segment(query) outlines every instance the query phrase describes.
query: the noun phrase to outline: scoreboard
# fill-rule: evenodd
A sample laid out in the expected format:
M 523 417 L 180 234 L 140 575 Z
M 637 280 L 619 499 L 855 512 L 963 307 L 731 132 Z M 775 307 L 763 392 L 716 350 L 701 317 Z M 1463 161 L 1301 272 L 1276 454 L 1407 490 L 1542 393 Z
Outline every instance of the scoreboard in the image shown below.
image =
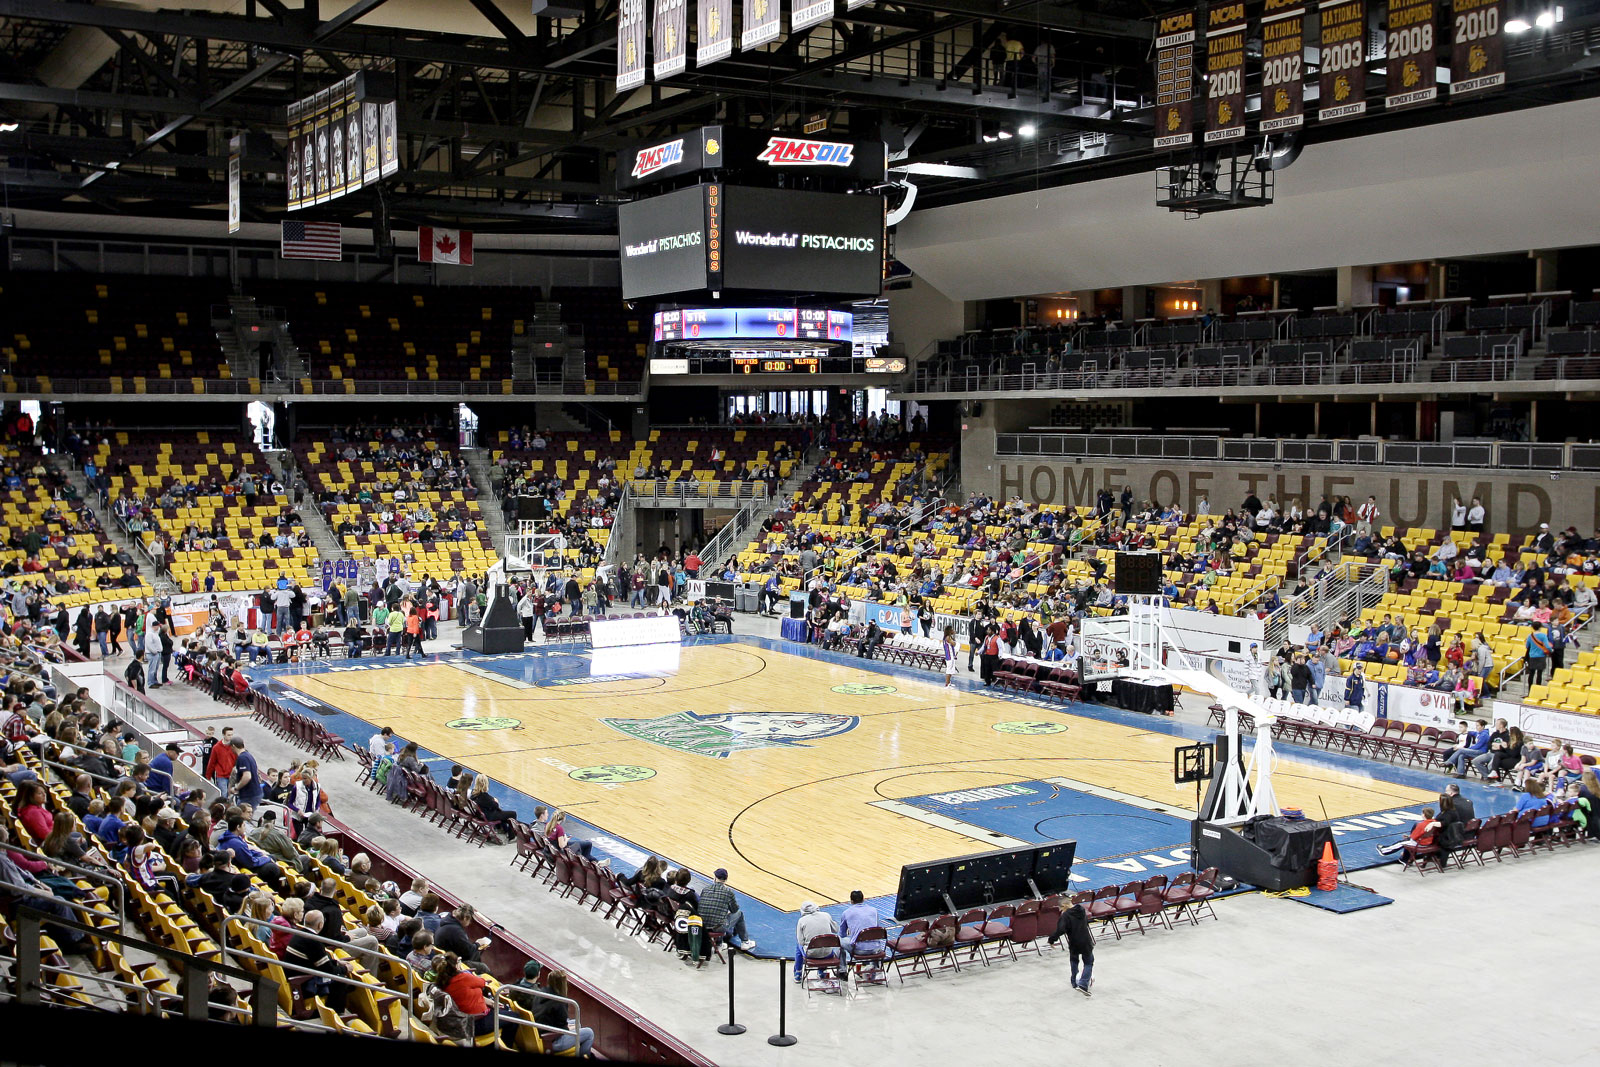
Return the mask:
M 854 317 L 852 312 L 820 308 L 681 308 L 655 312 L 653 324 L 653 340 L 660 342 L 755 339 L 809 341 L 820 343 L 851 343 L 854 338 Z

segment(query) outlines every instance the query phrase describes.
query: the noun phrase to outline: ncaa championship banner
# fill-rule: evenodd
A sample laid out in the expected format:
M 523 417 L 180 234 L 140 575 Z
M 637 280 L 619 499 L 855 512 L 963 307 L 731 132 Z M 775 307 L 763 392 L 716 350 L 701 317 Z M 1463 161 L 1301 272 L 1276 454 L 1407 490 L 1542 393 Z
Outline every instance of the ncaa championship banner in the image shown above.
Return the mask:
M 1453 97 L 1504 87 L 1506 79 L 1501 29 L 1504 19 L 1504 0 L 1453 0 L 1453 39 L 1450 92 Z
M 1437 97 L 1437 43 L 1436 36 L 1437 0 L 1389 0 L 1386 47 L 1387 83 L 1386 109 L 1395 110 L 1431 102 Z
M 646 48 L 646 21 L 645 0 L 620 0 L 618 20 L 617 66 L 616 91 L 620 93 L 634 89 L 643 84 L 645 80 Z
M 1156 40 L 1156 82 L 1157 100 L 1154 148 L 1159 149 L 1186 146 L 1192 143 L 1195 27 L 1196 11 L 1188 10 L 1162 17 L 1158 25 Z
M 1304 41 L 1303 29 L 1305 10 L 1304 0 L 1265 0 L 1261 24 L 1262 46 L 1262 96 L 1260 128 L 1263 133 L 1300 127 L 1304 122 L 1303 106 L 1304 94 L 1303 65 Z
M 686 37 L 686 0 L 655 0 L 655 20 L 653 41 L 654 51 L 653 76 L 657 81 L 685 71 L 687 62 Z
M 1209 144 L 1241 139 L 1245 134 L 1244 79 L 1246 32 L 1246 15 L 1243 0 L 1228 0 L 1228 2 L 1213 4 L 1207 10 L 1206 36 L 1207 40 L 1207 116 L 1204 143 Z
M 792 0 L 791 13 L 791 32 L 798 32 L 826 21 L 832 17 L 834 7 L 833 0 Z
M 1319 5 L 1318 41 L 1320 56 L 1318 119 L 1328 121 L 1358 116 L 1366 112 L 1366 67 L 1367 45 L 1365 0 L 1326 0 Z
M 781 0 L 743 0 L 743 25 L 740 43 L 741 50 L 752 50 L 779 38 L 781 27 Z
M 695 59 L 696 67 L 704 67 L 711 63 L 729 56 L 732 51 L 732 0 L 699 0 L 697 15 L 697 47 Z

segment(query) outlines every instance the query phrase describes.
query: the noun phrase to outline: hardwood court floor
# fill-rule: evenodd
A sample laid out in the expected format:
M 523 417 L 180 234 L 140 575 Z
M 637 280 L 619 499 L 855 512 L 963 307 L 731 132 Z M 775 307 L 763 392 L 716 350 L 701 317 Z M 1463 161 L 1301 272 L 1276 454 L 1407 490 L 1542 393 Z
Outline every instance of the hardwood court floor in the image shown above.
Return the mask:
M 1062 778 L 1181 813 L 1195 795 L 1171 784 L 1173 735 L 1039 708 L 898 673 L 890 675 L 739 643 L 686 646 L 677 671 L 657 676 L 549 679 L 533 682 L 498 673 L 489 659 L 338 673 L 279 676 L 285 685 L 370 723 L 392 725 L 400 736 L 572 814 L 603 831 L 703 873 L 725 866 L 736 889 L 791 912 L 806 900 L 837 903 L 858 887 L 870 897 L 894 892 L 902 864 L 990 849 L 995 841 L 874 806 L 876 802 L 1020 781 Z M 1334 818 L 1417 804 L 1433 794 L 1280 756 L 1274 781 L 1280 805 Z

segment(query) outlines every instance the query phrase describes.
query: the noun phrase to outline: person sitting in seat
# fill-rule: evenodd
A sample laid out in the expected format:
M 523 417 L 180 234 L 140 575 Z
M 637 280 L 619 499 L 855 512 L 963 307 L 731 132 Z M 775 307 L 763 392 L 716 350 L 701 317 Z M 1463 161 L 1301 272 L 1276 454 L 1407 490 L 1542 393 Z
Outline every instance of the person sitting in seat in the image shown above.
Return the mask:
M 1543 782 L 1538 779 L 1528 782 L 1527 790 L 1518 797 L 1515 813 L 1520 816 L 1524 811 L 1545 809 L 1549 803 L 1548 794 Z M 1547 812 L 1535 818 L 1532 823 L 1532 828 L 1539 829 L 1549 825 L 1555 816 Z
M 502 809 L 497 801 L 489 791 L 490 780 L 487 775 L 479 775 L 474 778 L 471 789 L 471 800 L 478 816 L 494 824 L 498 833 L 502 836 L 503 840 L 510 840 L 513 834 L 512 823 L 516 816 L 516 812 Z
M 1402 866 L 1409 867 L 1416 861 L 1416 854 L 1418 850 L 1432 847 L 1435 843 L 1437 834 L 1441 827 L 1433 807 L 1423 808 L 1422 818 L 1415 823 L 1404 840 L 1380 848 L 1379 853 L 1388 857 L 1400 853 Z
M 885 941 L 862 942 L 859 936 L 866 930 L 882 927 L 883 923 L 876 909 L 865 902 L 863 891 L 853 890 L 850 894 L 850 905 L 840 917 L 839 932 L 845 948 L 852 957 L 860 953 L 877 954 L 887 946 Z M 878 966 L 874 963 L 874 972 Z
M 809 949 L 812 938 L 840 932 L 838 926 L 831 916 L 820 910 L 814 902 L 806 901 L 802 906 L 802 913 L 797 923 L 796 932 L 797 945 L 793 968 L 795 982 L 802 982 L 805 960 L 809 958 L 825 958 L 837 955 L 837 950 L 830 948 Z

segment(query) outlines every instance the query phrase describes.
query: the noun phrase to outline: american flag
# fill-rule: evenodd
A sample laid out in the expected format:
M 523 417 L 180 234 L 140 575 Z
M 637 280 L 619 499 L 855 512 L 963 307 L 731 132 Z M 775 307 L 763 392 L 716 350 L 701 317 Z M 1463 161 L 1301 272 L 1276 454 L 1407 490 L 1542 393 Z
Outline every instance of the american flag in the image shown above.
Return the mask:
M 281 226 L 280 255 L 286 259 L 306 259 L 338 261 L 342 259 L 342 233 L 340 223 L 282 221 Z

